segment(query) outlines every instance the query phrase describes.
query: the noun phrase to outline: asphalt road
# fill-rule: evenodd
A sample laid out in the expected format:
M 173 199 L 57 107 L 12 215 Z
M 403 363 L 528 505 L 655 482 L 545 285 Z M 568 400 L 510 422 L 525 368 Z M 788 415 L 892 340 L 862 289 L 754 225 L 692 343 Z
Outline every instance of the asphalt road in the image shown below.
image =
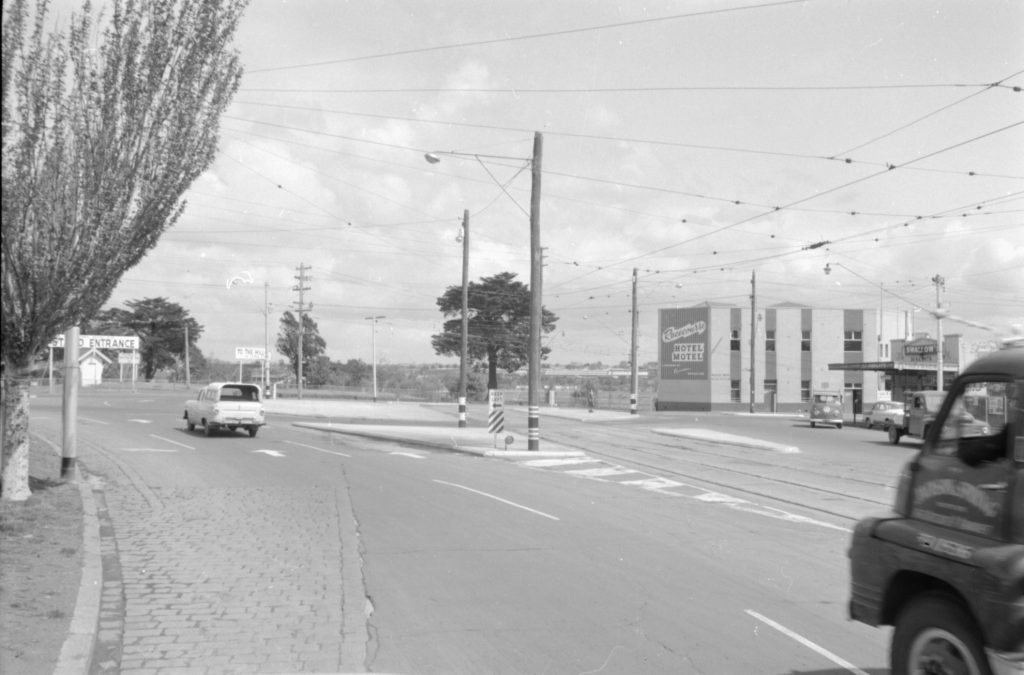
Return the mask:
M 180 415 L 182 393 L 83 393 L 80 401 L 79 458 L 101 491 L 110 571 L 106 570 L 98 672 L 342 672 L 445 673 L 744 673 L 826 675 L 885 672 L 887 633 L 846 620 L 848 572 L 845 552 L 853 519 L 889 505 L 898 468 L 914 448 L 888 446 L 880 431 L 816 429 L 792 420 L 661 413 L 623 422 L 595 423 L 542 417 L 542 438 L 584 448 L 589 457 L 571 460 L 501 460 L 291 427 L 292 418 L 275 419 L 253 439 L 242 433 L 211 437 L 185 431 Z M 668 434 L 666 430 L 700 427 L 764 438 L 796 452 L 725 446 Z M 60 440 L 58 400 L 33 398 L 32 431 Z M 525 420 L 510 412 L 507 426 L 525 430 Z

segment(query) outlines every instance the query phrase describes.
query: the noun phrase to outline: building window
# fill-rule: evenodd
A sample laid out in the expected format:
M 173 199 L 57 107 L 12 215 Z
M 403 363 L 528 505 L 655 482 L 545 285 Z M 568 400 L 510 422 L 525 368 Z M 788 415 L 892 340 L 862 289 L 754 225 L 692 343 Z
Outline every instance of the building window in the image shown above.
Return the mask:
M 773 352 L 775 351 L 775 330 L 766 330 L 766 351 Z
M 806 352 L 811 352 L 811 331 L 809 330 L 802 331 L 801 344 L 801 351 Z
M 764 380 L 764 389 L 766 393 L 771 392 L 778 392 L 778 385 L 777 380 Z
M 730 387 L 731 401 L 736 402 L 741 402 L 741 397 L 740 380 L 731 380 Z
M 802 380 L 801 383 L 801 391 L 800 395 L 801 397 L 801 401 L 805 402 L 810 401 L 811 389 L 811 384 L 810 380 Z
M 850 330 L 845 332 L 844 339 L 844 351 L 851 352 L 858 352 L 862 351 L 862 331 Z
M 741 347 L 739 331 L 738 329 L 731 330 L 731 336 L 730 347 L 731 351 L 740 351 Z
M 845 390 L 859 390 L 863 389 L 863 383 L 859 382 L 845 382 Z

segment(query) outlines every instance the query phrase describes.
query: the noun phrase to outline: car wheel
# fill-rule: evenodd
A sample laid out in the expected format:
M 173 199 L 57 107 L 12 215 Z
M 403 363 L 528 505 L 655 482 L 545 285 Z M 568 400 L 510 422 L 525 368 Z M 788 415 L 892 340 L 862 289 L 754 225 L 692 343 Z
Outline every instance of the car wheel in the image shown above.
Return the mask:
M 187 430 L 192 433 L 195 429 L 196 424 L 188 420 L 187 425 Z
M 892 673 L 944 673 L 968 675 L 991 675 L 980 637 L 973 620 L 964 608 L 949 595 L 938 593 L 928 593 L 913 601 L 901 611 L 895 622 L 890 658 Z
M 839 423 L 836 425 L 837 429 L 842 429 L 843 427 L 843 423 Z
M 258 431 L 258 427 L 256 426 L 252 426 L 248 427 L 248 432 L 251 438 L 256 436 Z
M 810 424 L 811 428 L 815 428 L 816 427 L 816 423 L 812 421 Z

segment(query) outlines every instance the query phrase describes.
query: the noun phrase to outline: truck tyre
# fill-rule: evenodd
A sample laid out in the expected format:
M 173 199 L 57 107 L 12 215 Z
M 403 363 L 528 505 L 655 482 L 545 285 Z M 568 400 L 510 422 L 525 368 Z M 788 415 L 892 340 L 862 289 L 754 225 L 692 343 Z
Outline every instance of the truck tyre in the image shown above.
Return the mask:
M 208 437 L 212 435 L 212 431 L 213 431 L 211 424 L 208 423 L 204 421 L 204 435 Z
M 900 437 L 900 433 L 897 427 L 893 424 L 888 427 L 888 438 L 890 443 L 895 445 L 899 443 Z
M 895 622 L 890 658 L 892 675 L 915 675 L 921 673 L 959 675 L 992 675 L 985 654 L 981 638 L 973 620 L 966 610 L 950 596 L 943 593 L 927 593 L 913 600 L 901 610 Z
M 256 426 L 249 426 L 248 428 L 248 432 L 250 437 L 254 437 L 257 435 L 258 427 Z

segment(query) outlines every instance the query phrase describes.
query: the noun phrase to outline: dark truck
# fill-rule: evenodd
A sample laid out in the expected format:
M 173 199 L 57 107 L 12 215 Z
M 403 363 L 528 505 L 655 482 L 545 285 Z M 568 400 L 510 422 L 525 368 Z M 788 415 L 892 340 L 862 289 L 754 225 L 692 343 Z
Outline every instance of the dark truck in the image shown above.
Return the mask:
M 924 436 L 922 448 L 900 475 L 893 513 L 864 519 L 856 525 L 849 551 L 851 570 L 850 617 L 867 625 L 894 625 L 890 653 L 893 675 L 924 674 L 1000 675 L 1024 673 L 1024 345 L 1018 344 L 975 360 L 955 381 Z
M 900 439 L 905 436 L 920 439 L 924 438 L 945 398 L 945 393 L 940 391 L 918 391 L 906 393 L 903 417 L 887 421 L 885 428 L 888 434 L 889 441 L 893 444 L 898 444 Z

